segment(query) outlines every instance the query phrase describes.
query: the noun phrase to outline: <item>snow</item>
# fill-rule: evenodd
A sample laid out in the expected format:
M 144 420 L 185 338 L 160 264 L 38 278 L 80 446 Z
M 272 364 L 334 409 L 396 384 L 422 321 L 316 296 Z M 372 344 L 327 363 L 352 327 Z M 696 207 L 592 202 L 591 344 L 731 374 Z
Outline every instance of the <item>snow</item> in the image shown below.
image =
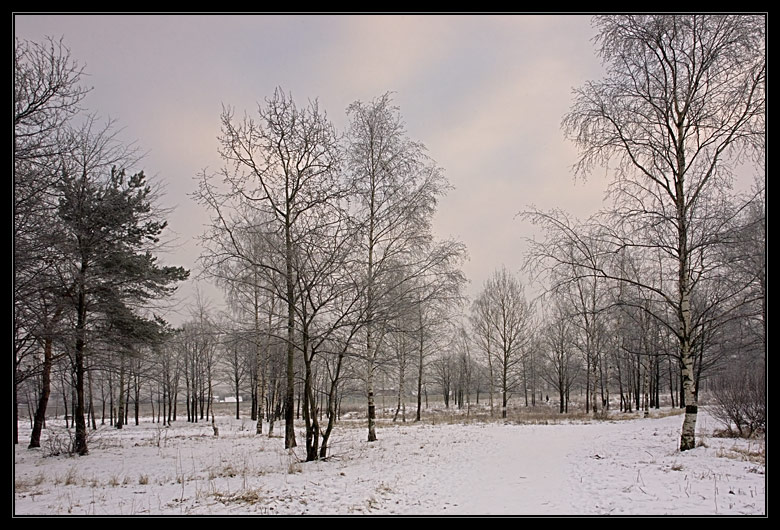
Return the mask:
M 20 442 L 15 448 L 14 514 L 23 515 L 370 515 L 766 515 L 765 439 L 720 438 L 712 435 L 722 427 L 700 407 L 696 448 L 682 453 L 677 449 L 682 416 L 655 413 L 649 418 L 616 419 L 607 421 L 555 421 L 544 424 L 520 424 L 498 421 L 474 422 L 443 415 L 423 423 L 379 421 L 378 440 L 368 444 L 365 420 L 341 420 L 333 431 L 331 456 L 323 461 L 303 462 L 305 435 L 298 429 L 298 447 L 291 451 L 283 449 L 283 423 L 276 423 L 276 437 L 256 436 L 253 420 L 216 416 L 219 436 L 215 437 L 209 421 L 195 424 L 179 420 L 167 429 L 149 420 L 117 430 L 106 424 L 90 435 L 90 452 L 87 456 L 50 455 L 58 444 L 67 440 L 68 432 L 54 420 L 48 422 L 40 449 L 28 450 L 29 426 L 20 426 Z

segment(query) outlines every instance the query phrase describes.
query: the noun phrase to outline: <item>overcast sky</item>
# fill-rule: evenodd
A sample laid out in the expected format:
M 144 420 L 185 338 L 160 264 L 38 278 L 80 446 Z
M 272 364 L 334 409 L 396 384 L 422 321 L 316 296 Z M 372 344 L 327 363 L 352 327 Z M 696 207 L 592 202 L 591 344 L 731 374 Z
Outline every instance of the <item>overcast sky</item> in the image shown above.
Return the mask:
M 14 15 L 16 38 L 40 41 L 46 36 L 63 39 L 75 59 L 86 65 L 86 84 L 94 88 L 84 103 L 89 110 L 118 120 L 124 141 L 134 141 L 147 154 L 139 169 L 166 184 L 165 204 L 177 208 L 168 218 L 170 229 L 178 235 L 179 250 L 161 259 L 197 271 L 200 250 L 196 237 L 203 231 L 207 213 L 191 199 L 196 175 L 205 169 L 214 171 L 223 166 L 216 150 L 222 104 L 251 113 L 279 85 L 300 104 L 315 97 L 339 130 L 346 125 L 345 107 L 357 100 L 368 101 L 391 90 L 413 140 L 424 143 L 455 189 L 441 201 L 434 225 L 439 236 L 457 238 L 467 245 L 470 259 L 463 269 L 471 281 L 469 293 L 474 296 L 497 266 L 519 271 L 525 248 L 522 238 L 532 235 L 532 227 L 514 216 L 530 204 L 545 209 L 557 207 L 583 218 L 599 208 L 607 181 L 602 178 L 574 182 L 571 170 L 577 152 L 561 133 L 560 121 L 571 105 L 573 88 L 601 77 L 601 64 L 594 51 L 589 15 L 414 15 Z M 214 289 L 203 289 L 209 299 L 220 301 Z M 184 297 L 192 295 L 192 284 L 181 289 Z M 182 317 L 172 314 L 168 318 L 177 324 Z

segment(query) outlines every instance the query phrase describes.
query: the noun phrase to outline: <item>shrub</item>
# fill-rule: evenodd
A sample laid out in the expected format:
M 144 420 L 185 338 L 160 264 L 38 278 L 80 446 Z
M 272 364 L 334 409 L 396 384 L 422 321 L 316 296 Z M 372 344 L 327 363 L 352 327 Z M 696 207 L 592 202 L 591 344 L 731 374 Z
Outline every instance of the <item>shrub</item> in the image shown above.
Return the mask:
M 63 454 L 71 456 L 73 455 L 73 436 L 70 430 L 63 431 L 52 429 L 49 433 L 44 443 L 43 454 L 50 457 L 62 455 Z
M 716 377 L 711 388 L 714 400 L 709 412 L 731 432 L 735 428 L 740 437 L 750 437 L 755 433 L 764 431 L 766 426 L 766 374 L 761 363 L 757 365 L 748 364 L 744 365 L 732 366 Z

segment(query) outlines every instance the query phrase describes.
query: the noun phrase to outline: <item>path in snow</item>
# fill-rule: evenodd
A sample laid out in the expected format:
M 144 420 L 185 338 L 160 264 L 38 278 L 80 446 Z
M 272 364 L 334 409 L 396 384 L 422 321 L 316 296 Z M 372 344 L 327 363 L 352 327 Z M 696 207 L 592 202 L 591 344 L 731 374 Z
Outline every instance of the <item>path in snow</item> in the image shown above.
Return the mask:
M 571 496 L 567 489 L 568 455 L 573 449 L 576 438 L 565 432 L 571 429 L 570 425 L 552 426 L 505 426 L 511 433 L 490 431 L 485 448 L 477 452 L 472 444 L 469 451 L 460 457 L 468 463 L 465 470 L 472 470 L 460 478 L 461 486 L 456 489 L 457 506 L 453 508 L 452 513 L 464 514 L 480 512 L 487 514 L 541 515 L 571 513 Z
M 390 513 L 435 514 L 536 515 L 572 513 L 569 456 L 575 446 L 591 436 L 582 426 L 572 425 L 543 426 L 531 425 L 460 425 L 447 427 L 447 436 L 439 436 L 406 451 L 397 451 L 398 447 L 383 447 L 376 456 L 386 473 L 388 461 L 397 461 L 401 471 L 384 479 L 377 489 L 381 510 Z M 419 474 L 409 473 L 410 468 L 419 470 Z
M 554 425 L 464 425 L 440 427 L 428 438 L 418 431 L 431 427 L 418 426 L 417 436 L 405 436 L 416 442 L 414 448 L 403 443 L 405 426 L 385 444 L 371 447 L 375 466 L 365 476 L 383 477 L 376 483 L 370 513 L 518 515 L 649 514 L 676 515 L 761 514 L 765 500 L 762 467 L 734 456 L 727 456 L 729 446 L 737 442 L 700 436 L 706 445 L 684 453 L 678 451 L 680 416 L 657 419 Z M 700 427 L 706 423 L 706 416 L 702 415 Z

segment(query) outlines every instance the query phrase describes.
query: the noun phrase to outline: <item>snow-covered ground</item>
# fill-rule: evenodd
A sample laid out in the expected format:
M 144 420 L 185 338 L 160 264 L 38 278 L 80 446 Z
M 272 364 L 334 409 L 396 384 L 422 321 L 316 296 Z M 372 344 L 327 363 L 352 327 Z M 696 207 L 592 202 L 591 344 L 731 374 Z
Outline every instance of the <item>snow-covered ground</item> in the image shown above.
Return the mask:
M 119 431 L 106 425 L 91 434 L 89 456 L 46 456 L 69 436 L 63 427 L 50 422 L 40 449 L 28 450 L 29 426 L 21 428 L 19 444 L 15 448 L 14 515 L 366 515 L 663 515 L 766 515 L 765 441 L 713 437 L 713 432 L 722 427 L 700 409 L 697 431 L 698 448 L 682 453 L 677 451 L 682 415 L 614 421 L 542 424 L 425 422 L 421 424 L 380 422 L 377 442 L 367 443 L 365 421 L 340 421 L 332 437 L 332 454 L 326 461 L 299 462 L 305 448 L 285 451 L 282 437 L 255 436 L 253 421 L 216 416 L 219 436 L 215 437 L 209 422 L 190 424 L 180 420 L 167 429 L 147 420 Z M 306 443 L 302 432 L 298 432 L 298 444 Z

